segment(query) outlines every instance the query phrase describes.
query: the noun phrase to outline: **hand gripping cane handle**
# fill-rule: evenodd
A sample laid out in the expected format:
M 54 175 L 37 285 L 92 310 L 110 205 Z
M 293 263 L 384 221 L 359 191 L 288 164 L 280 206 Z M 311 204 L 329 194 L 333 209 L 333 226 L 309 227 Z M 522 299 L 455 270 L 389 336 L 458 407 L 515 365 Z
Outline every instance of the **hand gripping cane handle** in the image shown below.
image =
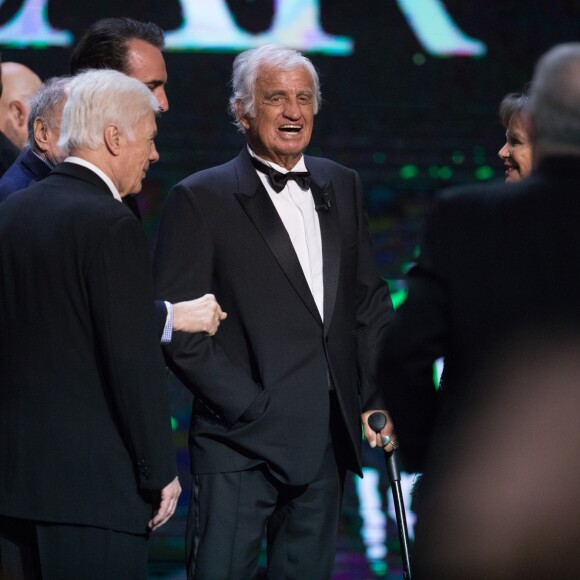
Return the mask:
M 396 449 L 389 453 L 385 453 L 385 458 L 388 475 L 392 490 L 395 508 L 404 571 L 403 576 L 405 580 L 411 580 L 411 570 L 409 556 L 408 537 L 407 524 L 400 482 L 400 472 L 397 460 Z M 378 412 L 374 412 L 368 418 L 368 424 L 375 433 L 379 433 L 384 428 L 387 423 L 387 418 L 384 413 Z

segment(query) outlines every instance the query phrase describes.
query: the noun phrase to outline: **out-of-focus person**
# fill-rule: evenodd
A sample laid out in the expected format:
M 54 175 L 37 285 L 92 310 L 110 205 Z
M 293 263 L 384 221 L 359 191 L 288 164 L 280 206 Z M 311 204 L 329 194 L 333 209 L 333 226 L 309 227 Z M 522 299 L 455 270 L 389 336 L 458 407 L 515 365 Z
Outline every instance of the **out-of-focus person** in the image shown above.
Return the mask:
M 565 329 L 580 330 L 580 207 L 578 166 L 580 159 L 580 42 L 555 46 L 538 61 L 530 91 L 529 115 L 535 161 L 532 174 L 517 183 L 492 183 L 450 189 L 437 198 L 426 221 L 419 259 L 407 275 L 408 297 L 395 313 L 385 341 L 379 371 L 383 381 L 383 393 L 401 441 L 400 451 L 414 470 L 424 472 L 423 497 L 428 497 L 429 467 L 445 462 L 450 441 L 440 434 L 451 433 L 464 416 L 461 409 L 475 404 L 492 393 L 470 388 L 475 376 L 489 368 L 498 352 L 507 356 L 530 334 L 552 333 Z M 445 357 L 445 381 L 437 393 L 433 387 L 432 364 L 439 357 Z M 481 436 L 491 447 L 502 446 L 491 422 Z M 417 505 L 417 543 L 421 534 L 422 509 Z M 514 422 L 518 420 L 518 409 L 513 407 Z M 540 432 L 547 426 L 537 425 Z
M 21 65 L 13 66 L 17 63 L 0 63 L 0 178 L 17 158 L 20 151 L 21 134 L 26 131 L 27 108 L 27 98 L 31 95 L 30 90 L 40 85 L 40 79 L 26 67 L 24 67 L 22 81 L 14 78 L 14 74 Z M 13 99 L 17 95 L 11 112 L 9 104 Z M 16 90 L 16 83 L 23 83 L 21 89 Z M 24 95 L 17 96 L 23 89 Z M 23 144 L 26 137 L 22 137 Z M 4 79 L 2 74 L 4 71 Z
M 475 378 L 471 387 L 483 392 L 479 400 L 463 408 L 461 421 L 454 432 L 440 433 L 438 445 L 444 447 L 445 461 L 434 461 L 428 491 L 421 500 L 421 530 L 415 547 L 417 564 L 414 577 L 435 580 L 493 579 L 502 580 L 576 578 L 580 567 L 580 501 L 578 496 L 580 428 L 578 413 L 580 402 L 580 335 L 564 333 L 528 333 L 508 352 L 503 352 L 483 374 Z
M 45 178 L 57 164 L 64 160 L 65 154 L 58 146 L 63 106 L 66 101 L 70 77 L 54 77 L 45 81 L 37 93 L 31 98 L 28 125 L 28 147 L 21 152 L 18 158 L 0 179 L 0 203 L 15 192 L 22 189 L 35 182 Z
M 526 113 L 528 109 L 529 98 L 527 92 L 506 94 L 499 105 L 499 114 L 500 120 L 506 131 L 506 142 L 497 154 L 504 163 L 506 182 L 516 182 L 528 176 L 532 172 L 533 158 L 533 150 Z
M 0 129 L 0 178 L 10 166 L 14 162 L 18 156 L 19 151 L 17 147 L 5 136 Z M 0 100 L 2 95 L 2 71 L 1 54 L 0 57 Z
M 38 75 L 25 65 L 14 62 L 3 62 L 2 67 L 2 79 L 3 89 L 0 101 L 0 131 L 20 150 L 24 148 L 28 141 L 28 121 L 30 106 L 30 100 L 41 87 L 42 82 Z
M 155 146 L 157 102 L 143 84 L 116 71 L 89 71 L 72 80 L 64 110 L 59 145 L 68 156 L 48 177 L 6 199 L 0 212 L 0 466 L 0 552 L 3 577 L 54 580 L 81 578 L 87 580 L 147 578 L 147 537 L 173 515 L 181 488 L 177 479 L 164 365 L 155 331 L 152 278 L 148 243 L 139 221 L 121 202 L 122 196 L 138 192 L 150 165 L 159 159 Z

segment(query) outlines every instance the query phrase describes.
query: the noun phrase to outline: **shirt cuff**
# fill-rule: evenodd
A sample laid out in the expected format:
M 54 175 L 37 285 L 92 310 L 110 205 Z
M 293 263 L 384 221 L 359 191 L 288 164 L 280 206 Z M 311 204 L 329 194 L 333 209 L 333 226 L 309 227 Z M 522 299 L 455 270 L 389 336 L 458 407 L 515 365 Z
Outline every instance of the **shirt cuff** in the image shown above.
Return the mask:
M 167 344 L 171 342 L 173 330 L 173 322 L 174 318 L 173 305 L 165 300 L 165 304 L 167 309 L 167 315 L 166 320 L 161 339 L 161 344 Z

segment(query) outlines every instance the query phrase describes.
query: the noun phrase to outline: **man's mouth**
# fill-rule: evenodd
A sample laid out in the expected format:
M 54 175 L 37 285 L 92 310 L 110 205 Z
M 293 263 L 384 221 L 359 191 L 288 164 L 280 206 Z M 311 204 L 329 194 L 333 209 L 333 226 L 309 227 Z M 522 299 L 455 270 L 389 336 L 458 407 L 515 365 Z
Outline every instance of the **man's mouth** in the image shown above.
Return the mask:
M 288 133 L 295 134 L 300 132 L 302 128 L 300 125 L 288 124 L 279 127 L 279 130 Z

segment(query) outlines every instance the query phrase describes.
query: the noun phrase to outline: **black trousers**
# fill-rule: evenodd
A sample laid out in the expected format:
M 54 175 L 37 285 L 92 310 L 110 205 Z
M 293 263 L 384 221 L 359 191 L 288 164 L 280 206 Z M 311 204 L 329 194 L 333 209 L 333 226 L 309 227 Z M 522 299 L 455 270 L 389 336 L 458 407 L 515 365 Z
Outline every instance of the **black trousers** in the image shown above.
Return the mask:
M 87 526 L 57 524 L 0 516 L 0 580 L 147 580 L 147 536 L 138 535 Z
M 330 428 L 327 446 L 317 479 L 307 485 L 293 486 L 282 484 L 271 475 L 265 465 L 241 472 L 194 475 L 186 538 L 186 555 L 189 580 L 250 580 L 257 577 L 262 540 L 265 530 L 267 541 L 267 577 L 272 580 L 285 579 L 303 580 L 308 579 L 323 580 L 332 577 L 338 528 L 346 470 L 337 461 L 337 437 L 330 436 L 334 429 Z

